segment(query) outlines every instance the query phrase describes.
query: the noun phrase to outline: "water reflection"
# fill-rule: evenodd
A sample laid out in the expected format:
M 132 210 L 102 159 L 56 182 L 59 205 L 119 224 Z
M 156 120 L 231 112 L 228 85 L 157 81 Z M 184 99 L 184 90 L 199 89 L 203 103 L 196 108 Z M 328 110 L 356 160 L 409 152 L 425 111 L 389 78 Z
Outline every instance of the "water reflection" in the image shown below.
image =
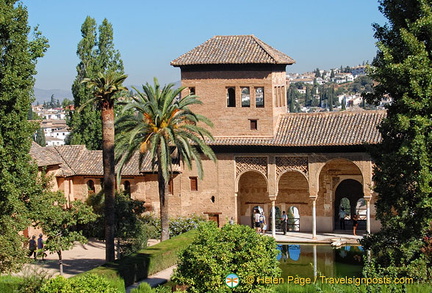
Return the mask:
M 352 276 L 360 277 L 363 265 L 363 256 L 364 252 L 362 246 L 343 246 L 339 248 L 333 248 L 329 245 L 293 244 L 278 245 L 279 252 L 278 258 L 283 277 L 291 276 L 308 277 L 312 278 L 318 275 L 323 275 L 327 277 L 354 277 Z

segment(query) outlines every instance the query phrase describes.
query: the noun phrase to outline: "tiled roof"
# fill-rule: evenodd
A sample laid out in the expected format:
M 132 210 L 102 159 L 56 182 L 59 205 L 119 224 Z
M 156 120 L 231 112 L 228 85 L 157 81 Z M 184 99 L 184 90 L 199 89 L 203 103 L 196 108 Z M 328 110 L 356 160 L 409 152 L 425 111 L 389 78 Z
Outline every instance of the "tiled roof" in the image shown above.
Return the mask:
M 261 145 L 266 146 L 303 147 L 332 146 L 355 146 L 367 144 L 376 144 L 381 141 L 381 137 L 377 127 L 381 121 L 386 115 L 386 111 L 352 111 L 332 112 L 310 113 L 299 113 L 285 114 L 280 117 L 279 125 L 276 134 L 274 138 L 235 137 L 217 137 L 210 145 L 224 145 L 257 146 Z
M 52 165 L 60 165 L 60 170 L 57 171 L 57 174 L 62 176 L 85 175 L 94 175 L 103 176 L 103 169 L 102 150 L 89 150 L 83 145 L 67 145 L 51 147 L 41 147 L 35 143 L 33 143 L 30 153 L 40 167 Z M 129 163 L 124 166 L 122 173 L 122 175 L 139 175 L 143 172 L 152 172 L 151 161 L 148 157 L 146 157 L 140 170 L 138 164 L 138 154 L 136 154 Z
M 210 39 L 188 52 L 179 57 L 171 62 L 171 65 L 178 66 L 212 64 L 284 64 L 286 65 L 296 63 L 292 58 L 268 45 L 253 35 L 236 35 L 232 36 L 216 36 Z
M 289 114 L 281 115 L 275 137 L 218 137 L 208 144 L 215 146 L 263 146 L 286 147 L 309 147 L 332 146 L 358 146 L 366 144 L 377 144 L 382 140 L 377 127 L 386 115 L 386 111 L 353 111 Z M 37 162 L 39 166 L 60 165 L 60 170 L 56 173 L 63 176 L 84 175 L 103 175 L 102 151 L 89 150 L 83 145 L 68 145 L 52 147 L 41 147 L 33 142 L 30 153 Z M 139 175 L 144 172 L 153 172 L 150 156 L 146 156 L 139 171 L 138 152 L 122 170 L 122 175 Z M 181 171 L 177 166 L 174 171 Z
M 39 166 L 43 166 L 58 165 L 62 163 L 62 159 L 56 154 L 50 151 L 46 148 L 42 147 L 38 144 L 36 142 L 32 142 L 31 148 L 30 150 L 30 154 Z

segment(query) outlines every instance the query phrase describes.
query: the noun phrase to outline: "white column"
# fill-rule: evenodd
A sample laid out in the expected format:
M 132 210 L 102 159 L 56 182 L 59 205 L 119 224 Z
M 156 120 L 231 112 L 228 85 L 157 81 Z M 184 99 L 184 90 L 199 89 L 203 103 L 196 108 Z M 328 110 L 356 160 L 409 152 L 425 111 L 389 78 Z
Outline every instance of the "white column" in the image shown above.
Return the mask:
M 316 198 L 315 198 L 312 203 L 313 204 L 312 209 L 312 239 L 316 239 Z
M 370 233 L 370 200 L 366 200 L 366 232 L 369 233 Z
M 235 212 L 234 219 L 234 223 L 239 224 L 241 224 L 238 221 L 238 212 L 237 207 L 238 209 L 238 202 L 237 204 L 238 198 L 238 194 L 239 193 L 235 192 L 234 197 L 235 202 L 234 203 L 234 208 Z
M 318 269 L 317 262 L 317 249 L 316 245 L 313 245 L 313 254 L 314 270 L 314 280 L 318 279 L 317 278 Z
M 272 200 L 272 208 L 271 206 L 272 212 L 272 236 L 274 239 L 276 235 L 275 232 L 276 227 L 275 222 L 276 224 L 275 217 L 275 212 L 276 214 L 275 205 L 275 200 Z

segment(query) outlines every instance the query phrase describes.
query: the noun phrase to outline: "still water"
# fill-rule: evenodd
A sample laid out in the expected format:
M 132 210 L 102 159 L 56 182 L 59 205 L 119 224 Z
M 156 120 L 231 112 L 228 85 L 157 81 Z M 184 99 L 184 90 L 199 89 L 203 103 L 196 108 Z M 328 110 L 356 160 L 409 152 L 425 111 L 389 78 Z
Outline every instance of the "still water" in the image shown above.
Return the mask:
M 333 248 L 329 245 L 294 244 L 278 244 L 279 255 L 277 257 L 280 263 L 280 267 L 282 270 L 282 277 L 294 276 L 314 278 L 314 276 L 339 277 L 361 277 L 361 273 L 363 266 L 363 256 L 364 252 L 361 246 L 343 246 L 339 248 Z

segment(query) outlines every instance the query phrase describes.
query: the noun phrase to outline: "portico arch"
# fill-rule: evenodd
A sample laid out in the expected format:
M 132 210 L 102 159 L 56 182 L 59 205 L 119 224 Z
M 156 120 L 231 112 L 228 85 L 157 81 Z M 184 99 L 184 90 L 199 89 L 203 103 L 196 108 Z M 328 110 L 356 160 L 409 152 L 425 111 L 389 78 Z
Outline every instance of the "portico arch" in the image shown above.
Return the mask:
M 261 172 L 257 171 L 246 171 L 240 175 L 238 180 L 237 207 L 237 211 L 238 215 L 239 223 L 245 225 L 251 225 L 251 215 L 253 212 L 253 207 L 258 206 L 262 207 L 266 216 L 270 215 L 270 200 L 268 194 L 268 188 L 267 179 Z
M 334 215 L 335 229 L 339 228 L 336 223 L 338 223 L 340 206 L 342 198 L 346 198 L 350 201 L 350 206 L 349 211 L 345 211 L 351 216 L 357 214 L 357 203 L 359 199 L 363 199 L 363 187 L 361 183 L 356 180 L 350 179 L 346 179 L 341 182 L 337 187 L 335 191 L 334 210 Z M 347 227 L 351 227 L 351 225 L 347 225 Z
M 300 215 L 306 219 L 311 216 L 311 212 L 308 207 L 309 201 L 309 184 L 305 174 L 297 170 L 288 170 L 281 175 L 278 180 L 278 192 L 275 203 L 282 211 L 286 211 L 288 215 L 288 209 L 293 206 L 297 208 Z M 310 231 L 310 221 L 304 221 L 299 224 L 300 231 Z
M 362 171 L 359 166 L 355 162 L 345 158 L 332 158 L 326 162 L 322 167 L 319 174 L 319 188 L 316 203 L 316 227 L 317 231 L 326 232 L 332 231 L 339 228 L 338 221 L 339 206 L 342 198 L 347 197 L 351 204 L 351 215 L 355 214 L 355 205 L 358 199 L 363 197 L 363 176 Z

